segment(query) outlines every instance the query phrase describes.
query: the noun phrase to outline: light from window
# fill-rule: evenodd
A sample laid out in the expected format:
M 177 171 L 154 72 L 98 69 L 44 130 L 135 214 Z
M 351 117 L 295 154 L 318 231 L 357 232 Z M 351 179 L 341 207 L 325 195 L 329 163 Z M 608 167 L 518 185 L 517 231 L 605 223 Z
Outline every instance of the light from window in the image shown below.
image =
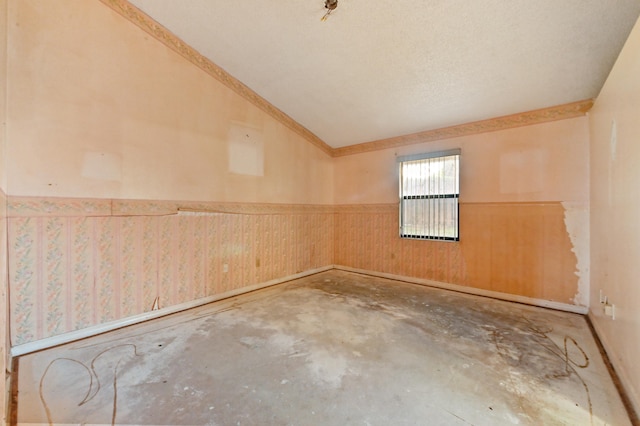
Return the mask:
M 459 241 L 459 171 L 460 149 L 448 151 L 424 154 L 398 158 L 400 173 L 400 237 L 407 238 Z

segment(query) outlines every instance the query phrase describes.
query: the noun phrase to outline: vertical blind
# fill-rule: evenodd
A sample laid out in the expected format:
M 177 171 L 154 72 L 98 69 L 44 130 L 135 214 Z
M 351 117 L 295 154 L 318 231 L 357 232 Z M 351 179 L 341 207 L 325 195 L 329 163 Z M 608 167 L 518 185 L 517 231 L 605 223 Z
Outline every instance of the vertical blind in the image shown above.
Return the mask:
M 407 238 L 459 241 L 459 173 L 460 149 L 447 151 L 430 153 L 398 158 L 400 173 L 400 237 Z

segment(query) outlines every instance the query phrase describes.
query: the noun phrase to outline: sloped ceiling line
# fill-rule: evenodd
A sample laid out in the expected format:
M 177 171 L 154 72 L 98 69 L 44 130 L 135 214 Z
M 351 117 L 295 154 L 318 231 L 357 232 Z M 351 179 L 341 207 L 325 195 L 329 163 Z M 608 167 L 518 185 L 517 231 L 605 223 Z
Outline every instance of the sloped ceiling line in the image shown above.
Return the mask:
M 589 99 L 557 106 L 443 128 L 431 130 L 353 145 L 336 148 L 331 147 L 317 136 L 220 67 L 202 55 L 153 19 L 126 0 L 99 0 L 104 4 L 184 58 L 216 79 L 242 97 L 332 157 L 336 157 L 450 138 L 476 134 L 577 117 L 585 115 L 593 105 L 593 100 Z
M 287 127 L 303 137 L 326 153 L 332 156 L 332 148 L 314 134 L 260 96 L 255 92 L 198 52 L 143 12 L 125 0 L 99 0 L 103 3 L 149 34 L 169 48 L 177 53 L 219 81 L 245 99 Z

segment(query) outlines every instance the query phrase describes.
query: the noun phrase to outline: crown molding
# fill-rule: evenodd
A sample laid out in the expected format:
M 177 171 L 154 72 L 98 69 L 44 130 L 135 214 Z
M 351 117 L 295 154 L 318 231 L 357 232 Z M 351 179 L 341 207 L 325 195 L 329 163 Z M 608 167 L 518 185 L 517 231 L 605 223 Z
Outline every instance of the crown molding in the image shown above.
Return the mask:
M 431 130 L 353 145 L 333 149 L 332 156 L 338 157 L 420 143 L 502 130 L 583 116 L 593 107 L 593 99 L 588 99 L 571 103 L 520 113 L 438 129 Z
M 202 55 L 197 51 L 139 9 L 126 0 L 99 0 L 104 4 L 181 56 L 213 77 L 258 108 L 269 115 L 282 124 L 298 134 L 327 154 L 332 155 L 333 149 L 317 136 L 279 109 L 270 103 L 244 84 L 232 76 L 223 69 Z
M 426 142 L 489 132 L 583 116 L 589 111 L 593 104 L 593 100 L 589 99 L 561 105 L 443 128 L 431 130 L 337 148 L 332 148 L 320 138 L 221 68 L 198 52 L 157 22 L 126 0 L 99 0 L 105 5 L 217 80 L 249 102 L 332 157 L 338 157 Z

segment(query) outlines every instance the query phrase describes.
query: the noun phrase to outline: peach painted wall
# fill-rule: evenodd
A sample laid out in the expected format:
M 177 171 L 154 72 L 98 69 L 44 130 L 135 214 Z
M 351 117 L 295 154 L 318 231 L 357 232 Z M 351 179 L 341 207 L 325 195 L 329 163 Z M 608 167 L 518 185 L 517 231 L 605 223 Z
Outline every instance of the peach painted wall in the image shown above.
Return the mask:
M 588 122 L 586 117 L 575 118 L 499 131 L 412 145 L 336 158 L 334 162 L 334 199 L 336 204 L 398 203 L 398 177 L 396 157 L 424 152 L 439 151 L 455 148 L 462 148 L 461 167 L 461 190 L 460 199 L 462 203 L 564 201 L 588 203 Z
M 333 255 L 332 158 L 316 146 L 97 0 L 3 0 L 8 9 L 7 79 L 7 146 L 8 242 L 11 332 L 13 346 L 149 311 L 157 296 L 163 308 L 332 264 Z M 189 206 L 214 212 L 206 215 L 177 215 L 177 209 Z
M 9 371 L 11 362 L 10 356 L 9 329 L 7 250 L 7 228 L 6 211 L 7 207 L 6 190 L 6 147 L 7 143 L 6 136 L 6 99 L 5 95 L 0 95 L 0 325 L 0 370 L 4 377 L 0 381 L 0 393 L 3 397 L 0 403 L 0 421 L 5 425 L 8 409 L 10 380 L 9 376 L 4 376 L 5 371 Z M 0 94 L 5 94 L 7 86 L 7 0 L 0 0 Z
M 327 204 L 332 203 L 331 157 L 100 2 L 81 0 L 9 0 L 9 34 L 8 101 L 9 139 L 8 195 L 69 197 Z M 262 166 L 238 171 L 231 158 L 237 150 L 249 149 Z M 251 146 L 234 140 L 234 131 L 245 128 Z
M 590 317 L 614 365 L 635 405 L 636 411 L 640 414 L 640 365 L 637 360 L 640 349 L 640 245 L 640 31 L 640 21 L 638 21 L 619 56 L 589 115 L 591 135 L 591 300 Z M 599 302 L 600 290 L 615 307 L 615 320 L 604 315 L 602 307 Z
M 352 267 L 439 281 L 541 299 L 583 306 L 588 306 L 588 121 L 586 117 L 559 121 L 336 158 L 334 163 L 335 201 L 339 206 L 336 218 L 336 264 Z M 461 166 L 460 225 L 461 239 L 460 243 L 415 241 L 398 238 L 398 181 L 396 157 L 416 153 L 453 149 L 462 148 Z

